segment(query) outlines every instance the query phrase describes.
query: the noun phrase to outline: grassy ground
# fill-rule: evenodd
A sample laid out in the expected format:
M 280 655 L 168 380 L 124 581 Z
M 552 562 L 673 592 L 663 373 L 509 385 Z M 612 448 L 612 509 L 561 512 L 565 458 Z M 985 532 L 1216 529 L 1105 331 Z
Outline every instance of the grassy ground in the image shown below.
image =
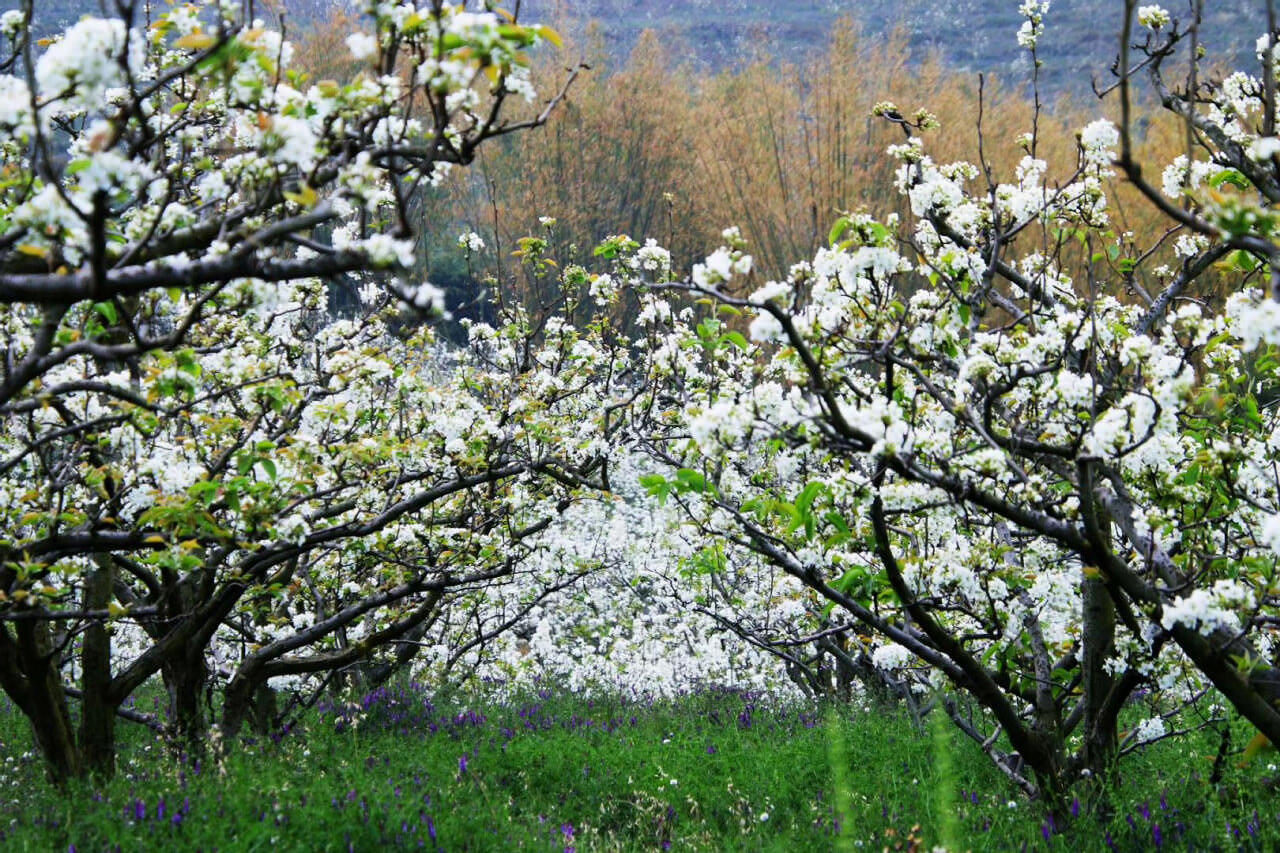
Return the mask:
M 121 774 L 111 784 L 58 794 L 45 784 L 21 720 L 11 709 L 0 710 L 0 847 L 7 851 L 269 850 L 661 850 L 964 850 L 1270 850 L 1280 845 L 1280 803 L 1266 783 L 1267 761 L 1232 767 L 1229 778 L 1214 791 L 1204 783 L 1215 742 L 1158 743 L 1130 761 L 1115 797 L 1116 815 L 1107 825 L 1085 817 L 1060 834 L 1047 821 L 1043 809 L 1018 798 L 972 746 L 945 726 L 917 730 L 893 712 L 821 712 L 810 708 L 774 707 L 751 696 L 713 690 L 673 702 L 538 696 L 503 705 L 436 707 L 418 689 L 378 691 L 346 705 L 319 707 L 300 730 L 238 750 L 221 763 L 170 760 L 159 744 L 133 731 L 124 748 Z

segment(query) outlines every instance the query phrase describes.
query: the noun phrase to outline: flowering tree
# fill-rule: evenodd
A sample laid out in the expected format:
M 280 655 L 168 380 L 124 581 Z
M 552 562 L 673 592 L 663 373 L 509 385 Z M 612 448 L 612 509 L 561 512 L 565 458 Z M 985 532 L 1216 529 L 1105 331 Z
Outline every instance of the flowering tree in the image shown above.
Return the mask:
M 540 551 L 524 562 L 530 574 L 562 575 L 564 565 L 589 564 L 593 572 L 581 583 L 552 590 L 547 582 L 531 587 L 548 595 L 515 613 L 503 609 L 505 596 L 488 595 L 482 607 L 449 609 L 449 614 L 466 613 L 466 621 L 486 619 L 512 626 L 482 646 L 469 640 L 434 642 L 427 655 L 432 680 L 472 674 L 503 691 L 555 684 L 571 690 L 588 689 L 671 697 L 701 684 L 732 685 L 787 696 L 800 695 L 781 666 L 749 638 L 726 636 L 721 594 L 732 585 L 734 603 L 766 613 L 770 622 L 787 623 L 798 585 L 781 571 L 745 572 L 731 581 L 688 570 L 706 542 L 681 524 L 682 515 L 674 505 L 658 506 L 646 499 L 642 483 L 654 468 L 627 429 L 626 409 L 637 400 L 644 365 L 633 357 L 644 349 L 628 339 L 619 316 L 627 316 L 623 300 L 644 289 L 673 280 L 672 256 L 652 239 L 642 244 L 620 234 L 607 238 L 585 259 L 572 247 L 559 257 L 552 250 L 555 221 L 544 218 L 539 233 L 516 240 L 520 270 L 499 270 L 485 241 L 472 232 L 458 240 L 473 265 L 502 283 L 503 311 L 515 311 L 515 326 L 557 339 L 576 323 L 591 337 L 576 337 L 570 355 L 593 373 L 578 376 L 598 386 L 582 398 L 604 415 L 606 428 L 592 444 L 602 463 L 598 474 L 581 483 L 588 491 L 539 537 Z M 470 326 L 471 341 L 490 359 L 509 367 L 523 361 L 526 342 L 512 338 L 510 322 L 503 333 L 475 323 Z M 572 470 L 558 475 L 581 482 Z M 533 355 L 534 363 L 548 363 L 545 355 Z M 583 406 L 584 422 L 594 414 Z M 520 293 L 531 295 L 525 308 Z
M 443 370 L 414 318 L 438 311 L 439 291 L 399 276 L 411 265 L 409 202 L 416 188 L 471 160 L 483 140 L 542 123 L 564 90 L 526 121 L 504 118 L 511 96 L 532 100 L 523 51 L 554 32 L 434 0 L 423 5 L 374 3 L 346 46 L 365 69 L 353 82 L 309 81 L 289 67 L 290 44 L 234 2 L 177 5 L 153 20 L 143 3 L 119 2 L 113 18 L 86 17 L 45 45 L 32 42 L 33 3 L 0 16 L 0 319 L 6 331 L 0 385 L 0 685 L 29 720 L 55 778 L 112 768 L 114 718 L 137 688 L 158 673 L 169 689 L 172 731 L 197 736 L 208 722 L 203 703 L 214 683 L 226 686 L 222 722 L 234 732 L 267 679 L 333 672 L 386 649 L 388 665 L 407 660 L 432 629 L 458 642 L 460 627 L 444 613 L 472 603 L 497 580 L 519 575 L 522 558 L 599 463 L 600 443 L 581 373 L 609 355 L 596 329 L 537 333 L 520 317 L 475 341 L 522 357 L 468 362 Z M 359 316 L 329 324 L 323 278 L 372 269 Z M 526 585 L 508 615 L 575 577 L 569 571 Z M 479 641 L 506 623 L 477 619 Z M 69 699 L 82 702 L 79 735 L 72 728 Z
M 748 559 L 762 557 L 804 585 L 794 608 L 813 641 L 839 636 L 842 655 L 935 694 L 948 714 L 1018 785 L 1056 806 L 1080 776 L 1106 776 L 1118 756 L 1141 743 L 1214 719 L 1223 698 L 1273 742 L 1280 737 L 1280 673 L 1274 661 L 1280 484 L 1273 462 L 1278 416 L 1263 403 L 1279 384 L 1280 306 L 1247 285 L 1276 274 L 1275 30 L 1260 42 L 1261 72 L 1207 81 L 1194 48 L 1189 86 L 1175 91 L 1164 82 L 1178 46 L 1196 34 L 1159 7 L 1127 5 L 1119 72 L 1120 127 L 1101 119 L 1082 130 L 1075 173 L 1050 180 L 1033 131 L 1017 141 L 1025 153 L 1014 175 L 1000 181 L 989 163 L 935 163 L 922 140 L 933 117 L 882 104 L 876 112 L 906 132 L 892 151 L 913 216 L 909 226 L 850 213 L 833 227 L 829 245 L 780 281 L 750 284 L 751 259 L 736 232 L 686 280 L 648 293 L 650 383 L 638 415 L 649 451 L 667 470 L 645 479 L 651 494 L 678 505 L 709 544 L 697 566 L 707 574 L 740 572 Z M 1142 180 L 1130 127 L 1130 78 L 1147 71 L 1167 107 L 1187 119 L 1189 149 L 1154 188 Z M 1114 234 L 1104 187 L 1118 168 L 1175 221 L 1164 235 Z M 1245 280 L 1220 313 L 1184 296 L 1211 271 L 1225 267 Z M 1034 52 L 1048 3 L 1026 2 L 1020 41 Z M 663 296 L 671 289 L 711 299 L 714 317 L 673 309 Z M 738 628 L 767 642 L 794 641 L 745 612 Z M 1084 254 L 1083 277 L 1064 273 L 1071 253 Z M 732 326 L 738 313 L 750 316 L 749 340 Z M 1121 723 L 1141 696 L 1142 719 Z M 1135 18 L 1144 35 L 1133 54 Z

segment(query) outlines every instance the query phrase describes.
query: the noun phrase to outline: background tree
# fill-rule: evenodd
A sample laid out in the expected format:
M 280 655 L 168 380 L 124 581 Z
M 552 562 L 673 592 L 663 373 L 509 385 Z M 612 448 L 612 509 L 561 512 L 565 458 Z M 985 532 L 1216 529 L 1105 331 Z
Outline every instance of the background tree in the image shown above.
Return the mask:
M 981 76 L 947 66 L 938 56 L 911 50 L 903 33 L 876 40 L 846 20 L 827 32 L 808 58 L 746 50 L 733 65 L 716 71 L 690 62 L 696 50 L 665 33 L 645 35 L 626 59 L 610 54 L 588 26 L 580 47 L 568 42 L 563 53 L 535 56 L 531 78 L 543 89 L 561 74 L 564 55 L 584 55 L 592 70 L 575 87 L 558 122 L 545 133 L 516 135 L 485 149 L 474 169 L 459 172 L 423 205 L 425 220 L 452 219 L 483 236 L 487 249 L 471 258 L 473 272 L 505 280 L 518 239 L 531 234 L 547 239 L 556 259 L 587 264 L 590 247 L 611 234 L 654 237 L 672 253 L 676 267 L 688 271 L 728 224 L 736 224 L 753 249 L 760 274 L 783 278 L 792 259 L 809 256 L 825 243 L 830 223 L 844 211 L 910 216 L 908 200 L 894 189 L 894 164 L 882 155 L 900 130 L 869 115 L 876 102 L 891 101 L 911 111 L 924 104 L 948 132 L 933 139 L 931 151 L 939 161 L 986 162 L 997 182 L 1012 182 L 1025 151 L 1019 137 L 1036 126 L 1035 158 L 1044 160 L 1049 182 L 1067 181 L 1076 167 L 1075 130 L 1097 117 L 1096 101 L 1039 85 L 1038 105 L 1024 76 Z M 1143 99 L 1133 140 L 1139 159 L 1166 163 L 1186 149 L 1181 123 Z M 1104 176 L 1114 233 L 1157 233 L 1168 226 L 1127 182 Z M 1216 270 L 1196 282 L 1197 293 L 1223 298 L 1240 284 L 1238 275 Z M 432 274 L 466 266 L 450 239 L 430 248 Z M 1061 261 L 1076 279 L 1086 275 L 1088 259 L 1080 248 L 1065 248 Z M 528 280 L 503 289 L 545 301 Z M 1164 244 L 1150 268 L 1176 261 L 1170 245 Z M 1140 267 L 1131 283 L 1146 290 L 1158 286 Z M 1118 121 L 1115 99 L 1103 103 L 1105 114 Z M 557 224 L 548 233 L 538 222 L 549 215 Z M 635 304 L 624 302 L 623 316 L 635 317 Z M 1129 283 L 1116 276 L 1122 299 Z

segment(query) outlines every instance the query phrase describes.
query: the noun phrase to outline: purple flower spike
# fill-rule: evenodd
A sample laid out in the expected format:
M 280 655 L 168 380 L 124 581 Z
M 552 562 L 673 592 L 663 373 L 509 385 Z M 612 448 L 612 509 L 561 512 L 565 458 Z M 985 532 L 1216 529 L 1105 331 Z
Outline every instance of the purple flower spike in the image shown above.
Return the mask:
M 429 815 L 426 820 L 428 836 L 432 843 L 435 843 L 437 839 L 436 827 L 432 818 Z
M 1163 836 L 1161 828 L 1158 824 L 1153 824 L 1152 829 L 1152 835 L 1154 844 L 1156 848 L 1162 848 Z

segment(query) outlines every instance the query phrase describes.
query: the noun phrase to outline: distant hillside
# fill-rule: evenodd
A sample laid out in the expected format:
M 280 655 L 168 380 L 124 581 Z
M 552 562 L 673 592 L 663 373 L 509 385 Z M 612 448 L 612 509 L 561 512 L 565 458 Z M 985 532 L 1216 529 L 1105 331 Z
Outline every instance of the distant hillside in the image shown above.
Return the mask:
M 85 15 L 116 15 L 114 0 L 34 0 L 36 30 L 42 36 L 64 29 Z M 272 9 L 287 8 L 290 12 L 290 17 L 303 24 L 326 14 L 335 7 L 349 5 L 346 0 L 255 0 L 256 15 L 264 19 L 272 19 Z M 170 6 L 167 0 L 151 0 L 150 5 L 153 15 L 158 15 Z M 0 0 L 0 12 L 21 8 L 21 0 Z M 139 1 L 138 11 L 139 17 L 145 17 L 147 4 Z
M 690 60 L 705 67 L 731 67 L 764 54 L 794 60 L 823 45 L 834 21 L 847 16 L 859 22 L 868 35 L 885 34 L 899 26 L 907 33 L 912 52 L 921 56 L 936 51 L 957 68 L 997 73 L 1012 82 L 1030 71 L 1027 55 L 1017 45 L 1016 34 L 1021 22 L 1014 0 L 690 0 L 520 0 L 523 18 L 556 21 L 573 31 L 596 19 L 613 56 L 625 57 L 641 31 L 652 28 L 686 50 Z M 1121 4 L 1115 0 L 1053 0 L 1042 45 L 1043 77 L 1047 89 L 1087 90 L 1090 79 L 1109 80 L 1108 69 L 1118 47 Z M 1229 59 L 1239 67 L 1257 66 L 1252 47 L 1265 27 L 1265 5 L 1258 0 L 1214 0 L 1209 3 L 1201 39 L 1213 55 Z M 37 20 L 43 34 L 110 5 L 94 0 L 36 0 Z M 346 0 L 267 0 L 258 4 L 261 9 L 288 7 L 293 27 L 298 28 Z M 19 7 L 19 0 L 0 0 L 0 11 Z M 1172 0 L 1166 4 L 1172 11 L 1186 5 Z
M 1028 55 L 1017 45 L 1016 34 L 1022 21 L 1015 0 L 727 0 L 523 0 L 523 14 L 542 18 L 562 17 L 569 22 L 596 19 L 613 50 L 624 55 L 642 29 L 655 30 L 687 46 L 692 61 L 728 68 L 765 50 L 774 55 L 792 59 L 823 45 L 833 22 L 844 16 L 859 22 L 867 35 L 884 34 L 901 27 L 915 55 L 937 52 L 958 69 L 999 73 L 1008 80 L 1030 71 Z M 1087 89 L 1092 76 L 1105 83 L 1118 48 L 1122 5 L 1115 0 L 1054 0 L 1046 18 L 1047 32 L 1041 44 L 1042 74 L 1048 88 Z M 1253 44 L 1266 27 L 1265 6 L 1257 0 L 1212 0 L 1207 6 L 1201 40 L 1214 56 L 1222 56 L 1240 67 L 1256 67 Z M 1174 10 L 1186 4 L 1170 0 L 1165 7 Z

